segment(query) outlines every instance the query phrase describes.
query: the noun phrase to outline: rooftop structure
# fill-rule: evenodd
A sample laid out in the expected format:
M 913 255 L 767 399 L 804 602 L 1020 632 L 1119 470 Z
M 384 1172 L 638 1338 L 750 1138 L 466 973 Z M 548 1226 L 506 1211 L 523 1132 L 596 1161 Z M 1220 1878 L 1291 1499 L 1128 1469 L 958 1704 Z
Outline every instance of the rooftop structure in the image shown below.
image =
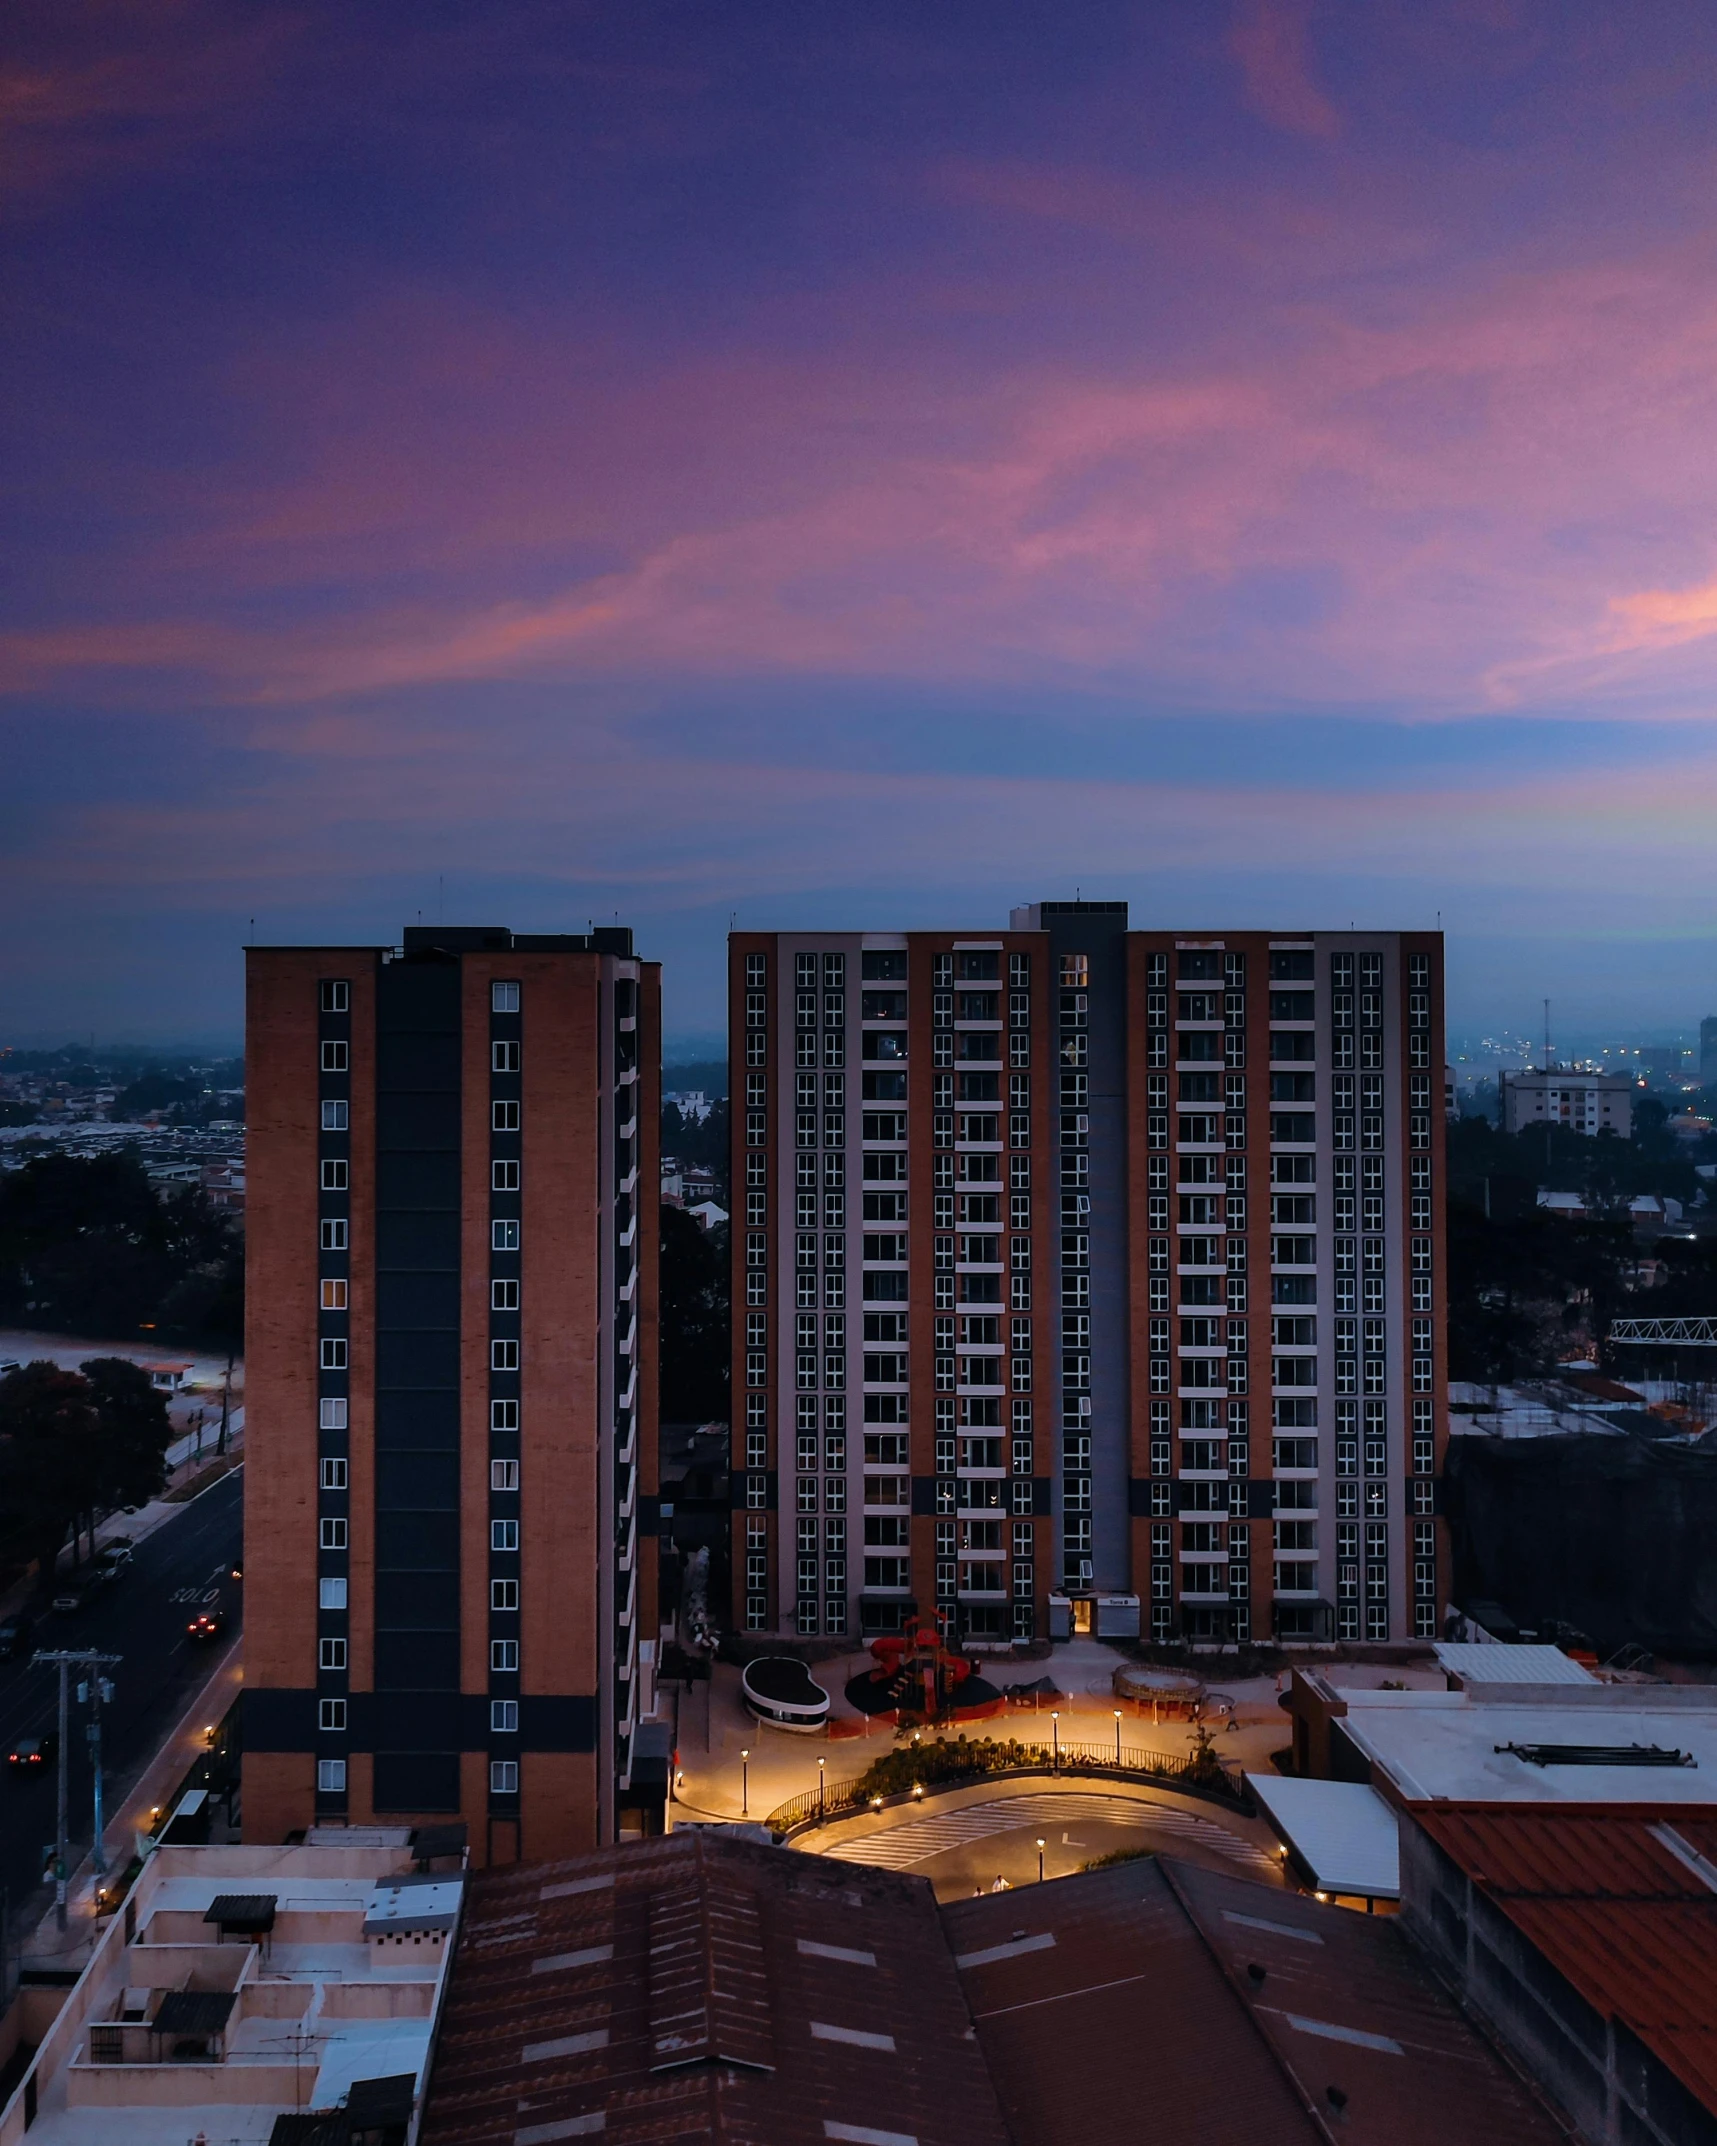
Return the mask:
M 1717 1949 L 1712 1940 L 1717 1879 L 1717 1820 L 1692 1814 L 1623 1813 L 1595 1815 L 1430 1809 L 1402 1828 L 1404 1924 L 1591 2139 L 1682 2141 L 1717 2136 Z
M 616 2146 L 647 2140 L 846 2141 L 877 2146 L 1004 2146 L 1008 2138 L 927 1883 L 698 1833 L 677 1834 L 569 1862 L 495 1868 L 476 1878 L 443 2026 L 421 2146 L 540 2146 L 600 2132 Z
M 1592 1686 L 1598 1682 L 1585 1667 L 1555 1646 L 1542 1644 L 1440 1642 L 1432 1649 L 1448 1676 L 1452 1690 L 1477 1684 L 1564 1685 Z
M 1165 1858 L 1133 1862 L 1031 1890 L 954 1903 L 941 1910 L 981 2046 L 1020 2146 L 1133 2146 L 1140 2138 L 1198 2139 L 1202 2146 L 1285 2146 L 1337 2137 L 1356 2146 L 1545 2145 L 1563 2135 L 1444 1996 L 1390 1918 L 1366 1917 Z
M 1327 1895 L 1343 1905 L 1364 1904 L 1368 1909 L 1378 1902 L 1399 1898 L 1398 1819 L 1391 1805 L 1368 1784 L 1329 1780 L 1303 1780 L 1271 1775 L 1248 1775 L 1248 1785 L 1297 1875 L 1321 1897 Z
M 1531 1805 L 1589 1809 L 1602 1807 L 1709 1808 L 1717 1817 L 1717 1695 L 1699 1686 L 1469 1683 L 1461 1692 L 1337 1689 L 1326 1675 L 1296 1673 L 1292 1693 L 1297 1773 L 1370 1781 L 1397 1804 Z
M 404 2135 L 421 2096 L 464 1888 L 462 1873 L 420 1873 L 401 1830 L 354 1845 L 164 1848 L 150 1857 L 0 2116 L 0 2143 L 16 2146 L 28 2129 L 32 2146 L 176 2146 L 198 2135 L 232 2146 L 264 2146 L 282 2118 L 369 2111 L 376 2132 Z

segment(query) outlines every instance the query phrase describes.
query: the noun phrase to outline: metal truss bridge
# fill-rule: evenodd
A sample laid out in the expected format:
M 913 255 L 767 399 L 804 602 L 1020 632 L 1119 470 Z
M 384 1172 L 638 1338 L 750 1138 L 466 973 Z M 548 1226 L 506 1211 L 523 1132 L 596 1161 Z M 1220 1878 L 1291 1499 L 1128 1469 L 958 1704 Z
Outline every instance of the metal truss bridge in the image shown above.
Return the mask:
M 1612 1343 L 1717 1348 L 1717 1317 L 1692 1318 L 1618 1318 L 1612 1321 L 1608 1337 Z

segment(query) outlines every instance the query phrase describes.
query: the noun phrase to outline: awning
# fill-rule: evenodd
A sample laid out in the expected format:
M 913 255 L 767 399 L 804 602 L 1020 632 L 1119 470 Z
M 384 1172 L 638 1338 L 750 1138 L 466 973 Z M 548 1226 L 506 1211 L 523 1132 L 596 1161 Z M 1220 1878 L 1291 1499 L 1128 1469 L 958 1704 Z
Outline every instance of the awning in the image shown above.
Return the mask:
M 1366 1784 L 1248 1774 L 1245 1780 L 1277 1836 L 1318 1892 L 1392 1900 L 1400 1897 L 1398 1824 L 1394 1810 L 1376 1790 Z

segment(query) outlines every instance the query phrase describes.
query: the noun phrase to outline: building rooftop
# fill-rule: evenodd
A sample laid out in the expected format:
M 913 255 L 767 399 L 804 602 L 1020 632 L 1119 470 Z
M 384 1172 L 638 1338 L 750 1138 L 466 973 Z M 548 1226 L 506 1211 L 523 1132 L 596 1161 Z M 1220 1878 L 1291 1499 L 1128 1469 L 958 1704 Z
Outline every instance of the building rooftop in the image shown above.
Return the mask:
M 1379 1692 L 1338 1687 L 1339 1729 L 1384 1786 L 1407 1802 L 1717 1807 L 1717 1693 L 1700 1686 L 1615 1686 L 1597 1683 L 1541 1685 L 1474 1684 L 1462 1693 Z
M 1165 1858 L 1143 1859 L 1035 1888 L 949 1904 L 941 1912 L 978 2033 L 1016 2139 L 1024 2146 L 1131 2146 L 1142 2137 L 1200 2140 L 1203 2146 L 1285 2146 L 1339 2136 L 1357 2146 L 1545 2146 L 1563 2136 L 1420 1966 L 1392 1917 L 1369 1917 Z
M 1297 1871 L 1319 1893 L 1367 1899 L 1396 1899 L 1400 1889 L 1398 1816 L 1392 1806 L 1368 1784 L 1252 1774 L 1246 1781 L 1277 1837 L 1289 1851 Z
M 421 2134 L 422 2146 L 539 2146 L 599 2132 L 614 2143 L 649 2140 L 844 2141 L 866 2146 L 1007 2146 L 1008 2137 L 925 1881 L 689 1831 L 568 1861 L 489 1870 L 473 1879 Z
M 459 1877 L 417 1878 L 404 1833 L 377 1845 L 162 1847 L 149 1858 L 0 2117 L 0 2143 L 17 2146 L 28 2127 L 32 2146 L 177 2146 L 200 2133 L 227 2146 L 264 2146 L 279 2118 L 334 2113 L 382 2088 L 411 2111 L 424 2081 L 463 1884 Z M 390 1905 L 415 1897 L 424 1912 Z
M 1433 1648 L 1439 1663 L 1462 1687 L 1478 1684 L 1549 1685 L 1591 1685 L 1598 1682 L 1589 1671 L 1557 1647 L 1543 1644 L 1438 1642 Z
M 1717 2106 L 1717 1819 L 1678 1815 L 1668 1820 L 1639 1815 L 1576 1816 L 1508 1811 L 1431 1811 L 1414 1814 L 1426 1833 L 1604 2019 L 1623 2023 L 1709 2112 Z

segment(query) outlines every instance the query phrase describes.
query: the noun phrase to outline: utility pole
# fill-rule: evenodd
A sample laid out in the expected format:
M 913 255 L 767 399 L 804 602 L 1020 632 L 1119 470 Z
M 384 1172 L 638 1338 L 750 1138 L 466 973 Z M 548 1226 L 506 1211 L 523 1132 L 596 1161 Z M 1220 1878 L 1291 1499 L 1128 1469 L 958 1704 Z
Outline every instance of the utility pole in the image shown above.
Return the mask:
M 37 1651 L 33 1659 L 34 1666 L 56 1666 L 59 1670 L 56 1835 L 54 1872 L 56 1889 L 55 1910 L 57 1928 L 67 1928 L 67 1897 L 69 1850 L 69 1669 L 76 1664 L 94 1673 L 79 1695 L 92 1690 L 96 1698 L 96 1719 L 91 1725 L 90 1741 L 94 1771 L 94 1801 L 95 1837 L 92 1856 L 98 1872 L 106 1871 L 101 1838 L 103 1813 L 99 1718 L 100 1697 L 111 1695 L 111 1685 L 103 1694 L 101 1668 L 119 1663 L 124 1657 L 90 1650 Z
M 234 1359 L 233 1354 L 229 1353 L 223 1381 L 222 1409 L 220 1428 L 216 1451 L 218 1456 L 224 1456 L 227 1448 L 230 1402 L 230 1388 Z

